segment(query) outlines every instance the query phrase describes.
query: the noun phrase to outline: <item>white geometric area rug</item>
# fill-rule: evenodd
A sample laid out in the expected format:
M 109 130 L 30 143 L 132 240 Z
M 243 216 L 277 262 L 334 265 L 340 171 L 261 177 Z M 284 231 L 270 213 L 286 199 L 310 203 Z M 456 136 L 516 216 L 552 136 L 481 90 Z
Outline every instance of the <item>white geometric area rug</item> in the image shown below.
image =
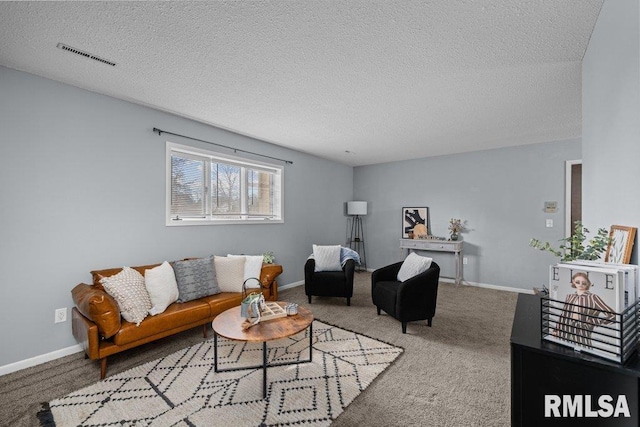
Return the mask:
M 327 426 L 381 373 L 403 352 L 402 348 L 316 320 L 313 324 L 313 362 L 267 368 L 267 399 L 262 399 L 263 369 L 255 369 L 214 373 L 214 343 L 212 339 L 105 379 L 97 383 L 49 403 L 49 410 L 38 414 L 43 425 L 68 426 L 219 426 L 229 427 L 244 426 L 275 426 L 292 425 Z M 240 342 L 218 338 L 218 364 L 220 369 L 260 365 L 262 361 L 262 344 Z M 269 364 L 309 359 L 309 329 L 292 337 L 267 343 Z

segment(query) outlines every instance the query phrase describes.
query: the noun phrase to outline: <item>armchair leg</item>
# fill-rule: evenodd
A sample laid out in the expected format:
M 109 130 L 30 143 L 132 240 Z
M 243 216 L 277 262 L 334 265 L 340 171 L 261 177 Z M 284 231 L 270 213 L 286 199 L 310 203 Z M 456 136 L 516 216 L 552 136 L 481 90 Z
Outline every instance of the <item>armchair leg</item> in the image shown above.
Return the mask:
M 203 324 L 203 338 L 207 339 L 207 327 L 208 323 L 204 323 L 206 324 Z
M 350 306 L 350 298 L 347 298 L 347 306 Z
M 380 307 L 376 307 L 377 309 L 377 315 L 380 315 L 381 314 L 381 310 Z
M 308 299 L 309 304 L 311 304 L 312 296 L 310 295 L 309 294 Z
M 405 334 L 406 334 L 407 322 L 404 322 L 403 320 L 402 325 L 402 333 Z
M 431 327 L 432 325 L 432 318 L 428 318 L 427 321 L 428 326 Z

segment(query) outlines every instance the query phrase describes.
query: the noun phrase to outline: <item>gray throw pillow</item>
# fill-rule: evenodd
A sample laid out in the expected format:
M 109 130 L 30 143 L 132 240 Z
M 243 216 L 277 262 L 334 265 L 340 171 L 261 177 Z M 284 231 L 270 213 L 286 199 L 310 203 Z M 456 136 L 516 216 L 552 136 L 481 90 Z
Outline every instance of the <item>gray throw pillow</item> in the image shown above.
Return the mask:
M 179 293 L 178 302 L 185 302 L 197 299 L 202 297 L 216 294 L 221 292 L 216 282 L 214 269 L 213 256 L 207 258 L 179 261 L 174 261 L 172 264 L 175 274 Z

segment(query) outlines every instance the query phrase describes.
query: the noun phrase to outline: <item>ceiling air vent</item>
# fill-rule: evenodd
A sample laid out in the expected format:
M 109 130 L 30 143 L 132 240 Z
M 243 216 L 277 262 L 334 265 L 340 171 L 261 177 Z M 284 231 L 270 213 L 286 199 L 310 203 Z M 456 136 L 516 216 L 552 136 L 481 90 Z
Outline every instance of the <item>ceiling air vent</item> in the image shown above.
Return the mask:
M 75 54 L 80 55 L 93 60 L 112 66 L 117 65 L 114 62 L 101 58 L 97 56 L 80 50 L 66 45 L 62 43 L 58 43 L 57 47 L 61 49 Z

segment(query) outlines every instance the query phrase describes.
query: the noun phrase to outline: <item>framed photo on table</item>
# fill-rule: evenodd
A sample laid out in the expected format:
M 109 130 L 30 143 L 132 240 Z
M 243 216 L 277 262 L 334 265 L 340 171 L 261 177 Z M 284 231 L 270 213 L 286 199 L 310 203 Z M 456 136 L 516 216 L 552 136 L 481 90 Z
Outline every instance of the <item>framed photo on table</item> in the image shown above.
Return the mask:
M 605 257 L 605 262 L 628 264 L 630 261 L 637 228 L 617 225 L 612 225 L 610 230 L 609 237 L 610 240 L 607 249 Z
M 402 238 L 409 238 L 409 232 L 412 232 L 416 225 L 420 224 L 424 225 L 427 230 L 428 235 L 429 215 L 429 207 L 402 207 Z

